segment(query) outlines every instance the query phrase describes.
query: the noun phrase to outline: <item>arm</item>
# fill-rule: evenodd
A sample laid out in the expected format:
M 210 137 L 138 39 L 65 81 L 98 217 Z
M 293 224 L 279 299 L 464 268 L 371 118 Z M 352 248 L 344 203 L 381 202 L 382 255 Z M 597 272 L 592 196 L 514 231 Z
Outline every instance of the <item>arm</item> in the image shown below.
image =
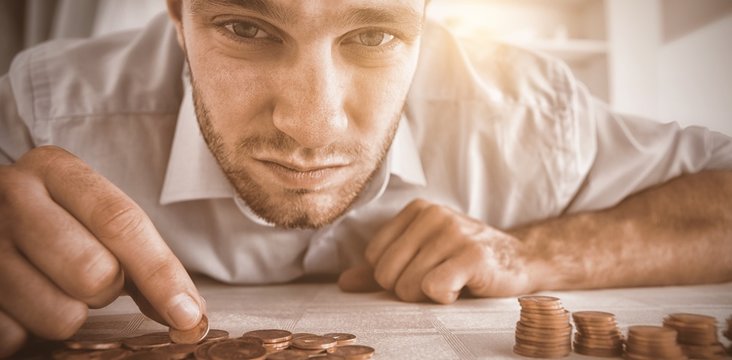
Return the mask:
M 732 191 L 732 171 L 708 171 L 692 175 L 686 175 L 631 196 L 614 207 L 599 211 L 565 216 L 509 231 L 528 248 L 530 266 L 535 274 L 530 290 L 573 289 L 690 284 L 732 281 Z
M 441 303 L 456 301 L 464 287 L 477 297 L 511 296 L 543 290 L 577 289 L 706 283 L 732 280 L 732 238 L 732 171 L 716 171 L 683 176 L 631 196 L 615 206 L 604 210 L 567 215 L 504 232 L 448 208 L 421 200 L 414 201 L 378 232 L 364 253 L 370 266 L 348 270 L 341 275 L 338 283 L 346 292 L 372 289 L 376 286 L 395 292 L 400 299 L 407 301 L 420 301 L 428 299 Z

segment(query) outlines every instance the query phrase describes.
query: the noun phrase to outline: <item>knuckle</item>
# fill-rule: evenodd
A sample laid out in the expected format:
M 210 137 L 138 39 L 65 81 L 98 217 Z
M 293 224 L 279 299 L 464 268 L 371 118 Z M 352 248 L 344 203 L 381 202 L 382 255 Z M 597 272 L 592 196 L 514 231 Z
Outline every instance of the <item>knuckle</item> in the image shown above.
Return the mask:
M 417 199 L 412 200 L 407 206 L 408 209 L 413 210 L 419 210 L 424 208 L 430 205 L 431 203 L 424 199 L 420 198 L 415 198 Z
M 64 156 L 68 156 L 70 153 L 60 147 L 53 145 L 43 145 L 34 148 L 27 152 L 18 160 L 17 164 L 22 167 L 30 167 L 32 168 L 39 164 L 47 164 L 52 162 L 59 157 Z
M 75 274 L 76 281 L 78 288 L 78 296 L 83 299 L 93 299 L 97 297 L 101 294 L 106 293 L 118 282 L 120 271 L 119 263 L 105 253 L 99 252 L 85 256 L 86 258 L 79 261 L 83 265 L 77 268 L 77 274 Z
M 429 281 L 425 279 L 421 284 L 421 290 L 425 295 L 427 297 L 436 302 L 440 304 L 448 304 L 454 302 L 454 295 L 449 291 L 435 281 Z
M 410 280 L 404 280 L 400 279 L 395 287 L 395 293 L 397 297 L 403 301 L 410 302 L 417 302 L 423 299 L 422 293 L 418 283 Z
M 383 271 L 382 271 L 378 268 L 374 273 L 374 280 L 383 288 L 387 290 L 393 290 L 394 285 L 390 275 Z
M 146 218 L 142 212 L 127 199 L 119 197 L 109 197 L 99 202 L 93 209 L 90 216 L 90 221 L 94 229 L 93 231 L 100 240 L 122 241 L 141 234 L 144 230 Z

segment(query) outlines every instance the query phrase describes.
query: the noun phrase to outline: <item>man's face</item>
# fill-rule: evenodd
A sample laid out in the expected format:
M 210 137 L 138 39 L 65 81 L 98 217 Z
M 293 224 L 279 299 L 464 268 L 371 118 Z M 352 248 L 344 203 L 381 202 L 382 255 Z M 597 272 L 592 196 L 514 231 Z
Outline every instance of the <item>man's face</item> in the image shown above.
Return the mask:
M 314 228 L 330 223 L 351 205 L 381 164 L 392 141 L 416 66 L 425 0 L 183 0 L 178 30 L 190 67 L 196 111 L 204 137 L 228 178 L 253 211 L 265 219 L 280 226 Z

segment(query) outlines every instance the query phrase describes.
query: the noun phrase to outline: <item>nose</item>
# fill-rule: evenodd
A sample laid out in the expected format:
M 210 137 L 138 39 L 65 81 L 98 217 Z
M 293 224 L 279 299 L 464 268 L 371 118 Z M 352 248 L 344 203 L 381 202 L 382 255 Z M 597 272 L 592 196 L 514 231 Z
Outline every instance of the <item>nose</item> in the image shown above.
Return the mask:
M 283 68 L 279 89 L 273 112 L 273 122 L 275 127 L 292 138 L 304 147 L 313 149 L 327 146 L 337 141 L 345 132 L 348 127 L 348 119 L 344 108 L 345 90 L 343 82 L 345 75 L 338 67 L 334 60 L 331 47 L 326 45 L 318 48 L 312 48 L 308 51 L 299 51 Z

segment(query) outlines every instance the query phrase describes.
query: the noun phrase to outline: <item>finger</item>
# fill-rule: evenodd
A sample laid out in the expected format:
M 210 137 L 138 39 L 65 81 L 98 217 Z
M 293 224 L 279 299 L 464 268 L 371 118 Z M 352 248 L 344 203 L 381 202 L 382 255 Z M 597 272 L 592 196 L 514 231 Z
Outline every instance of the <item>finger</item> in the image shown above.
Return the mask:
M 162 239 L 150 220 L 140 207 L 119 189 L 106 179 L 95 172 L 79 159 L 61 149 L 53 147 L 38 148 L 23 157 L 19 163 L 34 162 L 45 165 L 34 167 L 34 171 L 39 172 L 49 192 L 54 200 L 88 228 L 99 241 L 116 256 L 127 276 L 132 280 L 143 295 L 168 324 L 179 329 L 190 329 L 198 323 L 203 315 L 200 298 L 192 281 L 181 264 Z
M 25 343 L 27 339 L 27 334 L 21 325 L 2 311 L 0 311 L 0 358 L 8 357 L 19 350 Z
M 412 220 L 402 234 L 392 241 L 384 251 L 374 267 L 374 277 L 379 284 L 386 289 L 393 290 L 397 280 L 405 269 L 419 252 L 422 245 L 434 239 L 436 235 L 444 226 L 449 218 L 444 216 L 444 212 L 440 206 L 429 206 L 421 209 L 418 213 Z M 448 241 L 451 239 L 442 239 Z
M 349 292 L 373 292 L 383 290 L 376 281 L 373 276 L 373 269 L 368 265 L 359 265 L 346 270 L 339 276 L 338 285 L 342 291 Z
M 86 319 L 87 313 L 87 306 L 82 302 L 72 299 L 59 289 L 31 265 L 6 242 L 1 249 L 0 274 L 0 293 L 5 295 L 0 297 L 0 310 L 6 313 L 31 332 L 46 339 L 64 339 L 73 335 Z
M 443 304 L 447 304 L 455 302 L 458 298 L 462 289 L 473 277 L 475 273 L 476 256 L 475 252 L 467 250 L 459 252 L 431 270 L 423 277 L 421 284 L 421 289 L 424 294 L 435 302 Z
M 47 192 L 40 182 L 30 180 L 21 185 L 26 188 L 16 193 L 22 195 L 22 200 L 15 202 L 14 211 L 15 231 L 11 236 L 16 246 L 35 267 L 43 273 L 55 284 L 72 297 L 78 299 L 95 308 L 107 305 L 117 297 L 123 285 L 123 274 L 118 262 L 110 252 L 92 236 L 86 228 L 57 204 L 50 200 Z M 45 219 L 40 222 L 36 219 Z
M 144 315 L 153 320 L 164 325 L 169 326 L 167 322 L 155 309 L 150 302 L 146 299 L 135 285 L 131 281 L 127 281 L 125 285 L 125 290 L 130 297 L 132 298 L 140 310 Z
M 435 268 L 452 256 L 457 250 L 460 244 L 449 237 L 450 233 L 443 228 L 432 240 L 423 245 L 420 250 L 405 269 L 402 272 L 395 284 L 394 291 L 398 298 L 404 301 L 416 302 L 428 300 L 428 298 L 422 289 L 422 280 L 431 269 Z
M 419 213 L 421 209 L 428 204 L 423 200 L 414 200 L 403 209 L 392 219 L 383 226 L 369 242 L 365 251 L 365 259 L 374 267 L 384 252 L 389 246 L 393 240 L 400 236 Z

